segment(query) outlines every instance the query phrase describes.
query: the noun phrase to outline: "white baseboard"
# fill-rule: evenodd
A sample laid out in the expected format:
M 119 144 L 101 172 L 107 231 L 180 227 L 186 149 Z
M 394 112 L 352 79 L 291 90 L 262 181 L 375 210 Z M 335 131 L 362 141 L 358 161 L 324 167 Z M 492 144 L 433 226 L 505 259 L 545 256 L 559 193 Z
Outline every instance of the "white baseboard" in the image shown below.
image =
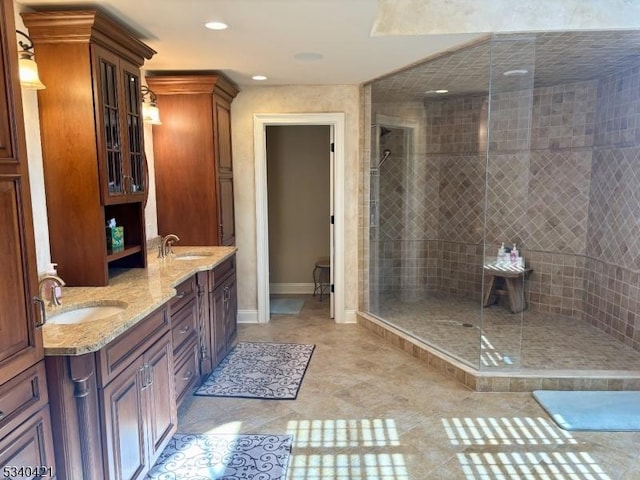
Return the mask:
M 314 290 L 314 283 L 271 283 L 269 286 L 269 290 L 270 294 L 313 294 Z
M 343 322 L 340 323 L 357 323 L 357 321 L 356 310 L 345 310 L 344 313 Z
M 258 314 L 257 310 L 238 310 L 238 323 L 243 323 L 254 324 L 258 323 Z

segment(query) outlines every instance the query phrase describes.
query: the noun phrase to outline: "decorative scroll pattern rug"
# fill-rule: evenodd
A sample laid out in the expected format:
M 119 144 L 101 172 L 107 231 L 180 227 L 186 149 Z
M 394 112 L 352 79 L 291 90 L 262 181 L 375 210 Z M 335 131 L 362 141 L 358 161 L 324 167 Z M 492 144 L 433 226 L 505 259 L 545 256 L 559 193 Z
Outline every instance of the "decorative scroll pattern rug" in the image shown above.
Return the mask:
M 206 480 L 215 479 L 284 480 L 292 447 L 293 435 L 258 435 L 208 434 L 175 434 L 147 476 L 147 480 Z
M 640 391 L 554 391 L 540 390 L 532 392 L 534 397 L 560 427 L 566 430 L 601 431 L 640 431 Z
M 240 342 L 234 348 L 196 391 L 194 395 L 207 396 L 271 399 L 295 399 L 314 349 L 316 345 L 249 342 Z

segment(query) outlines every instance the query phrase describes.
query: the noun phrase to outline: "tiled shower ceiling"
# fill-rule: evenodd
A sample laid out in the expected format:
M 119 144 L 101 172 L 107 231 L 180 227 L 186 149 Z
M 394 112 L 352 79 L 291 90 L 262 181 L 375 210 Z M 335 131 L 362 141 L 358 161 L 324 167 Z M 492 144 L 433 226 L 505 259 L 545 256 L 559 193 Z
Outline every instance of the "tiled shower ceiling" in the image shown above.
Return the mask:
M 372 82 L 372 101 L 417 101 L 429 96 L 426 92 L 438 89 L 449 89 L 449 95 L 483 93 L 488 92 L 490 80 L 493 84 L 493 92 L 545 86 L 593 79 L 632 65 L 640 63 L 640 31 L 625 31 L 552 32 L 527 35 L 497 35 L 480 43 L 394 73 Z M 526 69 L 529 73 L 523 76 L 506 77 L 502 75 L 507 70 Z

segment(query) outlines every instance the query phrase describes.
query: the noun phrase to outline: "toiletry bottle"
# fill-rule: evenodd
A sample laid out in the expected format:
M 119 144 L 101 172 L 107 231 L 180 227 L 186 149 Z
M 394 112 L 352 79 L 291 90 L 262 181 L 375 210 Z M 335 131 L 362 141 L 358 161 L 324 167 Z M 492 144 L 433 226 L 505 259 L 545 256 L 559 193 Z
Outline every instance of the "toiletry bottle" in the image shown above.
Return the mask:
M 513 247 L 510 253 L 510 263 L 513 265 L 517 265 L 518 261 L 518 251 L 515 243 L 514 242 Z
M 497 259 L 496 263 L 499 265 L 503 263 L 504 263 L 505 257 L 505 252 L 504 243 L 503 241 L 499 249 L 498 250 Z

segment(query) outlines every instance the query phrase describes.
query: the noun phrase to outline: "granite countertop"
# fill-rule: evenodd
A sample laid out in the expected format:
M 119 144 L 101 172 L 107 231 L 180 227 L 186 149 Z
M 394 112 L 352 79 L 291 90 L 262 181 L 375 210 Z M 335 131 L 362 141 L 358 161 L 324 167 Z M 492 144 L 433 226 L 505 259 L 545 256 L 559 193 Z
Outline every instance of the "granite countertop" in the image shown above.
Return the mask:
M 173 246 L 174 255 L 160 259 L 154 249 L 149 249 L 147 269 L 135 268 L 127 269 L 111 277 L 108 286 L 100 287 L 63 287 L 62 306 L 56 307 L 47 307 L 47 322 L 42 328 L 43 334 L 44 352 L 46 356 L 67 355 L 80 355 L 97 351 L 125 332 L 176 295 L 175 286 L 188 279 L 196 272 L 209 270 L 222 262 L 236 252 L 236 247 L 184 247 Z M 49 322 L 58 314 L 81 307 L 98 305 L 119 305 L 125 307 L 122 312 L 100 319 L 77 324 L 57 324 Z M 200 255 L 196 258 L 180 260 L 178 257 L 191 254 Z

